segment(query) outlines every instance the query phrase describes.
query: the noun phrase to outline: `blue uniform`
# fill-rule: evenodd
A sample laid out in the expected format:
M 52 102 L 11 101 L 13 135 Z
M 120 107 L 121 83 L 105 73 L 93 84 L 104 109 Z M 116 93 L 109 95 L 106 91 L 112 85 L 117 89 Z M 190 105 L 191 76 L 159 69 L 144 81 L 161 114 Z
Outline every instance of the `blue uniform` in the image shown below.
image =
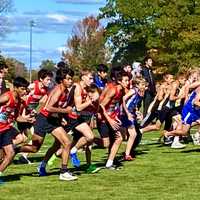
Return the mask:
M 142 99 L 142 98 L 139 94 L 137 90 L 135 90 L 135 94 L 132 95 L 128 100 L 126 104 L 128 111 L 135 117 L 136 117 L 136 113 L 135 112 Z M 131 121 L 130 121 L 125 113 L 121 115 L 121 119 L 122 125 L 123 127 L 127 127 L 134 126 L 135 122 L 135 120 Z
M 101 79 L 100 78 L 98 75 L 95 75 L 94 78 L 94 82 L 98 88 L 99 88 L 103 90 L 105 87 L 105 81 Z
M 184 106 L 182 112 L 182 121 L 184 124 L 188 124 L 191 125 L 193 121 L 194 122 L 198 120 L 199 118 L 200 120 L 200 107 L 195 106 L 193 103 L 194 100 L 197 94 L 196 91 L 193 91 L 189 98 L 187 102 Z

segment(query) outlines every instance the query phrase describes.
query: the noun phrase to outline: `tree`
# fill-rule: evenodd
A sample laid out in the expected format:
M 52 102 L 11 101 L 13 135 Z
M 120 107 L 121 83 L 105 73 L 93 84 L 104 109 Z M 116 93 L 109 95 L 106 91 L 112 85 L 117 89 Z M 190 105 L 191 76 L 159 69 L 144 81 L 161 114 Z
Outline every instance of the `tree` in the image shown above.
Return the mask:
M 106 37 L 112 47 L 114 55 L 118 57 L 126 57 L 128 55 L 136 60 L 141 60 L 149 52 L 154 57 L 157 62 L 157 66 L 162 65 L 168 66 L 168 71 L 175 71 L 190 67 L 199 66 L 200 60 L 199 52 L 200 48 L 200 39 L 199 35 L 200 29 L 200 0 L 141 0 L 139 1 L 135 0 L 107 0 L 107 3 L 105 7 L 101 8 L 101 13 L 100 17 L 109 20 L 106 29 Z M 131 45 L 133 49 L 136 49 L 134 53 L 127 51 Z M 134 54 L 137 50 L 138 54 Z
M 12 5 L 13 1 L 11 0 L 0 0 L 0 37 L 6 36 L 5 35 L 8 31 L 8 27 L 6 26 L 8 22 L 7 23 L 7 19 L 4 15 L 12 10 L 13 4 Z
M 96 65 L 101 63 L 105 63 L 109 60 L 110 56 L 108 48 L 106 48 L 104 37 L 104 29 L 100 24 L 99 20 L 96 18 L 92 16 L 84 18 L 82 21 L 80 21 L 74 26 L 71 38 L 68 40 L 67 45 L 67 51 L 63 52 L 63 59 L 71 66 L 75 69 L 79 69 L 85 67 L 87 67 L 91 69 L 95 69 Z
M 15 77 L 20 76 L 27 78 L 27 70 L 24 63 L 23 63 L 19 61 L 14 58 L 5 58 L 5 62 L 9 69 L 9 73 L 7 74 L 6 79 L 9 79 L 7 80 L 12 81 Z
M 42 61 L 40 67 L 39 65 L 40 70 L 42 68 L 50 70 L 53 70 L 56 64 L 51 60 L 47 59 L 48 60 L 44 60 Z

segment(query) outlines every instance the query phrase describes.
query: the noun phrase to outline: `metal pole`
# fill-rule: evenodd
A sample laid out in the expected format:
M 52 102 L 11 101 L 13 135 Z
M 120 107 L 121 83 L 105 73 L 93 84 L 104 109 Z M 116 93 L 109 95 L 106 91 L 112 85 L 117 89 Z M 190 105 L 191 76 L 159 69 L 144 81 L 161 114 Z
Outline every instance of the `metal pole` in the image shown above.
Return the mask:
M 34 26 L 34 22 L 32 19 L 30 22 L 30 59 L 29 74 L 29 80 L 31 84 L 32 81 L 32 27 Z

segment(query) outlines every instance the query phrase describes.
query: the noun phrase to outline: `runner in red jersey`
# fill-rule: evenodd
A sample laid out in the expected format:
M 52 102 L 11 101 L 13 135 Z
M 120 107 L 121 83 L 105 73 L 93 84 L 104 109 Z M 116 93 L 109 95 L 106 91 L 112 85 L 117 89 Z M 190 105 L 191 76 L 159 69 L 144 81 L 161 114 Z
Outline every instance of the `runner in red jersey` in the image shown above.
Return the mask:
M 38 73 L 38 80 L 36 80 L 28 86 L 30 91 L 25 100 L 25 105 L 23 109 L 23 113 L 26 114 L 31 114 L 32 116 L 36 116 L 38 107 L 40 105 L 46 100 L 49 87 L 52 81 L 53 73 L 50 71 L 46 69 L 41 69 Z M 20 140 L 14 142 L 18 144 L 20 143 L 28 141 L 27 140 L 27 136 L 30 131 L 32 135 L 34 133 L 33 124 L 34 123 L 18 123 L 18 129 L 23 133 L 23 137 Z M 31 162 L 27 159 L 28 153 L 23 153 L 19 158 L 20 163 L 26 164 L 30 164 Z M 31 140 L 30 143 L 31 145 Z M 28 130 L 29 128 L 29 132 Z
M 73 81 L 72 80 L 74 73 L 71 69 L 67 68 L 63 68 L 58 70 L 56 74 L 56 79 L 58 83 L 50 93 L 44 105 L 40 110 L 36 118 L 36 122 L 34 126 L 34 133 L 32 139 L 32 145 L 27 144 L 23 146 L 18 149 L 19 152 L 37 152 L 40 148 L 42 144 L 47 133 L 51 133 L 58 142 L 63 146 L 62 159 L 62 163 L 61 167 L 60 176 L 59 175 L 60 180 L 74 180 L 78 178 L 72 175 L 67 168 L 69 153 L 71 146 L 71 142 L 67 135 L 65 131 L 61 126 L 59 116 L 59 114 L 71 112 L 71 108 L 67 107 L 63 108 L 67 100 L 68 89 L 72 86 Z M 41 171 L 47 163 L 42 163 L 42 165 L 39 169 L 40 176 L 45 176 L 47 171 Z
M 124 94 L 124 89 L 128 87 L 129 83 L 129 77 L 127 73 L 121 71 L 117 71 L 114 73 L 114 77 L 115 81 L 109 84 L 103 93 L 100 99 L 100 105 L 102 109 L 102 117 L 101 122 L 98 129 L 100 132 L 100 134 L 103 134 L 107 136 L 110 149 L 110 151 L 106 165 L 106 168 L 111 169 L 116 169 L 116 168 L 113 163 L 115 157 L 122 142 L 122 136 L 120 131 L 121 125 L 121 123 L 119 119 L 120 110 L 120 106 L 122 102 L 122 98 Z
M 18 132 L 13 126 L 13 123 L 16 119 L 16 121 L 25 122 L 32 122 L 33 119 L 28 115 L 26 116 L 21 116 L 19 112 L 22 103 L 22 99 L 21 99 L 27 92 L 27 88 L 29 84 L 25 79 L 21 77 L 16 77 L 18 78 L 15 78 L 13 83 L 14 87 L 12 91 L 9 91 L 5 93 L 0 96 L 0 146 L 4 151 L 4 157 L 3 161 L 0 165 L 0 174 L 2 173 L 11 162 L 14 156 L 13 142 L 13 138 L 17 136 Z
M 81 133 L 83 137 L 80 138 L 77 142 L 75 146 L 71 149 L 70 153 L 72 164 L 77 167 L 81 166 L 80 165 L 80 162 L 77 157 L 77 153 L 78 149 L 82 148 L 83 146 L 92 144 L 94 137 L 94 135 L 90 127 L 87 122 L 88 120 L 87 118 L 89 110 L 94 103 L 99 97 L 100 96 L 98 96 L 93 99 L 91 99 L 88 95 L 87 87 L 88 88 L 89 88 L 93 82 L 93 75 L 91 71 L 91 70 L 86 69 L 82 69 L 80 73 L 80 82 L 75 84 L 76 87 L 74 91 L 74 95 L 73 99 L 74 99 L 72 107 L 73 107 L 72 111 L 73 112 L 68 115 L 68 125 L 65 130 L 72 130 L 74 133 L 74 137 L 76 135 L 77 131 Z

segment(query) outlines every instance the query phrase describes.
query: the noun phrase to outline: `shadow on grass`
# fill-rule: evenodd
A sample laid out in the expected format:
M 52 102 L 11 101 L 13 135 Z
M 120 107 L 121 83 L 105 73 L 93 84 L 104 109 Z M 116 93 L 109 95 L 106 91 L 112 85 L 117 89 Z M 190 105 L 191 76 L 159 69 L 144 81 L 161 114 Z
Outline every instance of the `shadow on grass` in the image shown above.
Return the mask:
M 20 180 L 22 176 L 31 176 L 31 177 L 35 176 L 36 178 L 36 174 L 37 174 L 37 178 L 38 176 L 39 175 L 36 173 L 32 173 L 34 172 L 31 172 L 27 173 L 22 173 L 9 175 L 1 177 L 2 178 L 4 182 L 8 182 L 19 181 Z
M 182 153 L 187 153 L 196 152 L 200 152 L 200 148 L 196 149 L 198 148 L 194 149 L 184 150 L 180 152 Z
M 31 163 L 41 162 L 43 160 L 44 156 L 40 156 L 36 157 L 28 157 L 28 160 L 32 162 Z M 21 160 L 15 158 L 13 161 L 13 164 L 17 165 L 20 164 L 26 164 L 19 161 Z

